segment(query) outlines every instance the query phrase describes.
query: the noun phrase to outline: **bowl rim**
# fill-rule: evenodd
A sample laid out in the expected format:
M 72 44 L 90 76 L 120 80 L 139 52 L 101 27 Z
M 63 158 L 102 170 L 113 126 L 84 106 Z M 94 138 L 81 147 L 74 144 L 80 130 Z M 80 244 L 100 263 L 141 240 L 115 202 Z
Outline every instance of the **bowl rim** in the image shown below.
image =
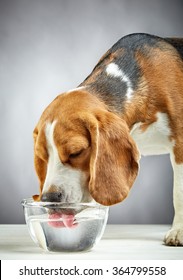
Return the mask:
M 68 208 L 83 207 L 81 206 L 86 207 L 99 208 L 106 209 L 110 207 L 98 203 L 94 201 L 90 202 L 79 202 L 77 203 L 73 202 L 67 203 L 69 202 L 50 202 L 34 201 L 34 199 L 32 198 L 26 198 L 21 201 L 22 206 L 27 207 L 48 207 L 48 205 L 51 209 L 51 207 L 58 208 Z

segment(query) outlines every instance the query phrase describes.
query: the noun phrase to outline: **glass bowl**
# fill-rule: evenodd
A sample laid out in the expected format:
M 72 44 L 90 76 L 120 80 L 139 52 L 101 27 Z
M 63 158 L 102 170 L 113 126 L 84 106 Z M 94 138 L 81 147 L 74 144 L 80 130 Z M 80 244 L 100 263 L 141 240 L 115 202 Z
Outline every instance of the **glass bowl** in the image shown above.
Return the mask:
M 31 237 L 36 244 L 46 251 L 59 252 L 73 252 L 90 250 L 101 238 L 105 229 L 108 217 L 108 207 L 95 203 L 69 203 L 47 202 L 35 202 L 32 198 L 22 200 L 22 204 L 24 209 L 25 218 L 29 231 Z

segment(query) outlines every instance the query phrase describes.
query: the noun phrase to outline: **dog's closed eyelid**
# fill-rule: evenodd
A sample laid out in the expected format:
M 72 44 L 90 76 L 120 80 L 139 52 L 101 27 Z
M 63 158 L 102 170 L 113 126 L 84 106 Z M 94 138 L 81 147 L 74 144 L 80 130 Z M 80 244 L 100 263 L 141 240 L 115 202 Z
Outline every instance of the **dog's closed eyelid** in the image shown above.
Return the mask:
M 81 154 L 84 150 L 83 148 L 82 150 L 72 153 L 70 153 L 69 158 L 75 158 L 79 156 L 80 154 L 81 156 Z

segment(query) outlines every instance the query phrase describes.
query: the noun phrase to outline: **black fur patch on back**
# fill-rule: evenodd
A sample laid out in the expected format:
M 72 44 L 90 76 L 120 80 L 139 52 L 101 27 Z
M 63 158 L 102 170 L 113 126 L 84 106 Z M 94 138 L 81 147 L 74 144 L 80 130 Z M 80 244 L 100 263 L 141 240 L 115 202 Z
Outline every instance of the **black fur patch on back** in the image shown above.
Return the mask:
M 169 43 L 175 48 L 176 48 L 176 49 L 183 60 L 183 38 L 165 38 L 165 40 Z
M 119 77 L 112 76 L 107 74 L 106 70 L 107 66 L 111 63 L 115 63 L 122 72 L 127 76 L 130 81 L 131 86 L 133 91 L 137 89 L 140 77 L 143 75 L 136 59 L 136 55 L 138 52 L 148 59 L 149 55 L 153 55 L 153 49 L 158 48 L 164 51 L 166 47 L 168 42 L 175 46 L 177 48 L 175 42 L 170 41 L 170 39 L 165 40 L 165 39 L 156 36 L 143 33 L 137 33 L 128 35 L 122 38 L 109 49 L 100 60 L 95 67 L 92 72 L 85 80 L 80 86 L 85 86 L 89 87 L 90 92 L 96 94 L 116 110 L 120 112 L 123 107 L 123 102 L 127 99 L 126 95 L 127 91 L 127 83 Z M 182 48 L 179 50 L 182 51 Z

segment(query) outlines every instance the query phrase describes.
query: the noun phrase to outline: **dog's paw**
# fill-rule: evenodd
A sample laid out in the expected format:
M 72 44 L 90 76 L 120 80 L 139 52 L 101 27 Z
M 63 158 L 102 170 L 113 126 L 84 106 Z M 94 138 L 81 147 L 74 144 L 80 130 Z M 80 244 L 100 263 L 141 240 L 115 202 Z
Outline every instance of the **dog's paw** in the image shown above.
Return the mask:
M 167 232 L 167 233 L 164 239 L 165 244 L 169 246 L 183 246 L 183 226 L 179 228 L 173 228 Z

